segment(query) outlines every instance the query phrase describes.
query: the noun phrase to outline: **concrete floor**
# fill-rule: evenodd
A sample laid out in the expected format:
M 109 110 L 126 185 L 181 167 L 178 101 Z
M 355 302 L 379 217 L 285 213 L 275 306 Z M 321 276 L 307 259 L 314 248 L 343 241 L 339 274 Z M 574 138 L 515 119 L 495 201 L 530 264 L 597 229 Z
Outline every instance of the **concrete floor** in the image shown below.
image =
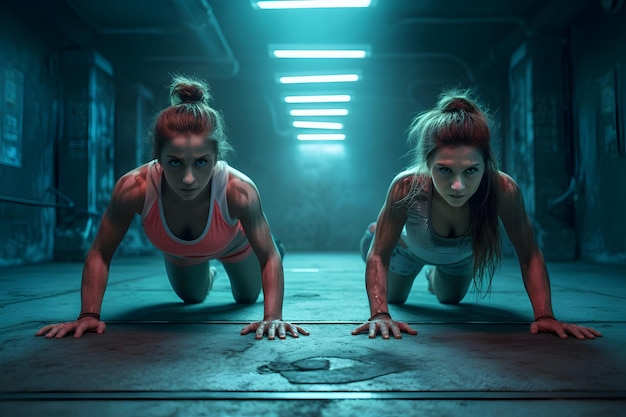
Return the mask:
M 239 336 L 242 326 L 262 318 L 262 300 L 246 308 L 234 305 L 226 273 L 221 268 L 211 294 L 202 305 L 184 306 L 170 289 L 160 257 L 118 258 L 114 261 L 102 313 L 108 327 L 104 335 L 88 334 L 80 339 L 47 340 L 33 335 L 44 324 L 72 319 L 79 313 L 80 264 L 48 264 L 0 270 L 0 416 L 292 416 L 528 416 L 532 415 L 623 416 L 626 402 L 626 306 L 626 270 L 582 264 L 550 263 L 554 308 L 558 318 L 598 329 L 605 337 L 590 341 L 562 340 L 552 335 L 531 335 L 528 329 L 532 314 L 515 259 L 506 259 L 494 280 L 491 296 L 480 300 L 470 293 L 460 306 L 442 306 L 426 291 L 426 281 L 419 275 L 406 305 L 390 308 L 395 318 L 411 323 L 420 333 L 400 340 L 369 340 L 366 335 L 353 336 L 349 333 L 369 315 L 364 283 L 364 265 L 357 253 L 337 254 L 286 254 L 284 319 L 308 328 L 312 335 L 296 339 L 255 341 L 253 335 Z

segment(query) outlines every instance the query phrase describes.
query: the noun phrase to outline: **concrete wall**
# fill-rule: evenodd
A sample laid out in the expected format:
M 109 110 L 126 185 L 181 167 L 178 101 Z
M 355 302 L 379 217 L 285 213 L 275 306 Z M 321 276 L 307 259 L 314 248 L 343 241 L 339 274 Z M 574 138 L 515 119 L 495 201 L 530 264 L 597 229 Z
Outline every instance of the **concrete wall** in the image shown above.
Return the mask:
M 516 176 L 528 191 L 529 207 L 542 231 L 554 225 L 575 230 L 574 238 L 567 241 L 557 233 L 549 240 L 540 240 L 545 251 L 556 260 L 565 242 L 568 255 L 606 264 L 626 264 L 626 224 L 620 215 L 626 199 L 620 179 L 626 178 L 626 160 L 607 136 L 607 118 L 599 104 L 602 90 L 610 96 L 605 74 L 625 75 L 619 64 L 626 53 L 618 39 L 626 39 L 626 12 L 609 16 L 596 4 L 571 30 L 572 80 L 573 89 L 572 100 L 560 90 L 551 96 L 549 86 L 561 77 L 553 71 L 561 62 L 544 60 L 535 67 L 530 85 L 535 102 L 529 109 L 535 119 L 534 140 L 550 125 L 558 126 L 556 134 L 545 136 L 538 142 L 523 142 L 534 149 L 533 168 L 534 182 L 515 162 L 514 152 L 520 144 L 510 134 L 516 122 L 510 118 L 511 109 L 520 103 L 510 100 L 508 59 L 472 84 L 461 75 L 456 85 L 476 88 L 482 102 L 490 108 L 496 120 L 495 141 L 502 168 Z M 348 130 L 355 132 L 342 144 L 316 145 L 299 143 L 293 138 L 282 135 L 273 110 L 262 97 L 258 80 L 210 80 L 217 107 L 223 111 L 231 140 L 236 152 L 228 161 L 253 179 L 261 192 L 263 205 L 275 235 L 285 242 L 288 251 L 355 251 L 365 226 L 376 219 L 392 177 L 410 162 L 407 158 L 406 130 L 413 115 L 433 105 L 442 85 L 415 82 L 417 87 L 407 92 L 406 87 L 394 84 L 394 74 L 369 73 L 365 75 L 388 79 L 388 85 L 381 91 L 372 91 L 360 99 L 362 119 L 353 121 Z M 52 260 L 58 209 L 15 203 L 18 198 L 63 206 L 64 200 L 56 196 L 58 167 L 55 150 L 59 144 L 59 121 L 63 118 L 60 57 L 63 46 L 52 37 L 21 24 L 7 14 L 0 15 L 0 76 L 18 80 L 23 76 L 23 107 L 19 167 L 0 163 L 0 266 Z M 167 103 L 166 91 L 152 91 L 142 110 L 136 107 L 140 94 L 127 94 L 130 90 L 116 79 L 114 67 L 112 78 L 116 100 L 115 144 L 128 144 L 122 136 L 135 143 L 140 140 L 148 119 Z M 136 161 L 147 159 L 146 151 L 129 155 L 125 149 L 126 160 L 114 157 L 114 176 L 102 175 L 107 181 L 100 188 L 105 189 Z M 134 253 L 149 248 L 134 225 L 121 252 Z M 577 179 L 575 191 L 566 195 L 561 205 L 548 207 L 545 202 L 564 195 L 571 177 Z M 138 124 L 120 117 L 120 112 L 137 115 Z M 538 111 L 537 104 L 553 103 L 548 112 Z M 548 157 L 537 157 L 536 149 L 550 149 Z M 542 178 L 542 192 L 537 192 L 537 176 Z M 15 110 L 4 106 L 3 115 Z M 17 70 L 17 74 L 4 72 L 5 68 Z M 623 90 L 615 93 L 623 100 Z
M 35 33 L 5 13 L 0 14 L 0 143 L 0 266 L 42 262 L 52 259 L 55 210 L 49 206 L 56 204 L 57 197 L 54 191 L 54 145 L 57 132 L 59 115 L 58 60 L 55 49 L 42 34 Z
M 571 217 L 572 211 L 572 200 L 559 200 L 567 190 L 572 175 L 569 160 L 571 156 L 570 149 L 573 138 L 566 128 L 565 104 L 569 81 L 565 76 L 563 37 L 554 36 L 550 37 L 537 37 L 522 44 L 511 57 L 510 80 L 510 121 L 507 148 L 507 170 L 517 181 L 524 195 L 526 208 L 533 221 L 536 238 L 547 260 L 573 260 L 576 256 L 576 241 Z
M 606 13 L 599 6 L 591 9 L 572 29 L 574 76 L 576 81 L 574 94 L 575 126 L 577 142 L 577 187 L 574 197 L 576 212 L 576 226 L 579 239 L 580 257 L 585 260 L 605 264 L 626 265 L 626 222 L 624 218 L 624 208 L 626 204 L 626 156 L 624 152 L 625 91 L 623 86 L 626 79 L 626 8 L 615 14 Z M 621 124 L 616 135 L 615 128 L 619 120 Z M 618 135 L 621 143 L 618 149 Z

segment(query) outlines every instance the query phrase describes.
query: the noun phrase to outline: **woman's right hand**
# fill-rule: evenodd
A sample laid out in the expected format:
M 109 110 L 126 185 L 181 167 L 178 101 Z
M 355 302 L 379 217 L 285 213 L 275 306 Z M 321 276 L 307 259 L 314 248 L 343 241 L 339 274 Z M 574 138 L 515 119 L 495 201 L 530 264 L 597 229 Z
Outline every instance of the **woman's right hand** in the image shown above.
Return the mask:
M 70 333 L 73 333 L 75 338 L 79 338 L 86 332 L 94 332 L 98 334 L 103 334 L 107 326 L 104 322 L 92 317 L 85 317 L 75 321 L 55 324 L 47 325 L 40 329 L 36 334 L 36 336 L 44 336 L 47 338 L 55 338 L 60 339 Z
M 394 338 L 398 339 L 402 338 L 401 332 L 413 335 L 417 335 L 417 331 L 413 329 L 406 323 L 392 320 L 391 317 L 386 315 L 386 316 L 378 318 L 374 317 L 360 326 L 351 333 L 355 335 L 367 332 L 370 338 L 375 338 L 379 332 L 384 339 L 389 339 L 390 333 L 393 334 Z

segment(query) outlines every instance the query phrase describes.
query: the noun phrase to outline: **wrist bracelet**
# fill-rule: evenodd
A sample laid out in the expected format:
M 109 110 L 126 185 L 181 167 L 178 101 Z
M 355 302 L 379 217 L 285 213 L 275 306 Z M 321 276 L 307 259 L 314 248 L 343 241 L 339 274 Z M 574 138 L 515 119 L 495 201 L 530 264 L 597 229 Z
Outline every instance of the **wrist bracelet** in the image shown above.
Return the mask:
M 378 312 L 369 318 L 368 321 L 372 321 L 374 319 L 378 316 L 383 314 L 391 318 L 390 314 L 387 312 Z
M 554 316 L 550 315 L 543 315 L 545 316 L 540 316 L 534 319 L 534 321 L 538 321 L 542 319 L 551 319 L 556 320 Z
M 96 313 L 92 312 L 84 312 L 79 315 L 77 320 L 79 320 L 85 317 L 90 317 L 94 318 L 99 321 L 100 321 L 100 315 Z

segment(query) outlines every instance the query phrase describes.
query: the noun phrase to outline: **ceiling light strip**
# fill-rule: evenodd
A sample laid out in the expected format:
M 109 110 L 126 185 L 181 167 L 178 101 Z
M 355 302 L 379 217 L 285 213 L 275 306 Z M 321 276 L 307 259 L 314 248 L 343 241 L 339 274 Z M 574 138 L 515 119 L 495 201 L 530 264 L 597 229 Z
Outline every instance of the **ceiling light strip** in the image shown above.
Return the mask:
M 316 83 L 339 82 L 354 82 L 359 80 L 359 74 L 334 74 L 332 75 L 318 75 L 296 76 L 285 76 L 279 77 L 279 82 L 283 84 L 310 83 Z
M 341 141 L 345 140 L 346 136 L 345 134 L 336 133 L 332 134 L 323 134 L 317 133 L 319 134 L 299 134 L 296 136 L 298 140 L 303 141 Z
M 281 58 L 365 58 L 368 53 L 364 50 L 274 50 L 272 53 L 274 57 Z
M 289 113 L 292 116 L 345 116 L 349 113 L 348 109 L 291 109 Z
M 297 128 L 314 129 L 323 129 L 340 130 L 344 128 L 344 124 L 336 122 L 328 122 L 306 121 L 292 121 L 292 125 Z
M 287 103 L 330 103 L 347 102 L 351 101 L 351 96 L 346 94 L 341 95 L 312 95 L 290 96 L 285 96 L 283 100 Z
M 360 8 L 369 7 L 371 4 L 371 0 L 278 0 L 274 1 L 257 1 L 256 6 L 261 9 L 290 9 L 313 8 L 340 8 L 353 7 Z

